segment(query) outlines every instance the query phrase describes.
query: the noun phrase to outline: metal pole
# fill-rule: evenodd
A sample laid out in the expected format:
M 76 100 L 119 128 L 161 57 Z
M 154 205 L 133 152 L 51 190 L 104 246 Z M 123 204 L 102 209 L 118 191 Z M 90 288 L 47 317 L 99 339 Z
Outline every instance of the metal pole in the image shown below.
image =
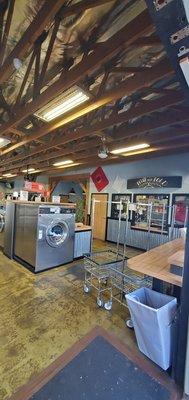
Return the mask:
M 100 202 L 98 200 L 94 199 L 92 199 L 92 219 L 91 223 L 92 222 L 91 226 L 92 230 L 91 235 L 91 241 L 92 245 L 91 247 L 93 246 L 94 234 L 94 220 L 95 210 L 95 206 L 96 202 Z
M 161 244 L 163 244 L 163 238 L 164 228 L 165 214 L 166 210 L 166 206 L 167 205 L 163 204 L 163 211 L 162 218 L 161 233 Z
M 187 229 L 185 249 L 184 271 L 183 276 L 183 284 L 181 294 L 181 301 L 179 317 L 178 336 L 178 341 L 177 356 L 175 368 L 174 373 L 175 380 L 177 384 L 183 388 L 184 386 L 185 367 L 186 355 L 187 342 L 188 330 L 189 306 L 189 292 L 188 288 L 189 284 L 189 217 L 187 223 Z
M 126 255 L 126 242 L 127 238 L 128 226 L 129 210 L 129 206 L 130 202 L 127 202 L 126 205 L 126 216 L 125 225 L 124 236 L 124 240 L 123 255 L 123 259 L 125 259 Z
M 122 200 L 120 200 L 119 204 L 120 208 L 119 213 L 118 230 L 117 241 L 117 256 L 119 252 L 120 239 L 120 235 L 121 223 L 121 212 L 122 204 Z
M 184 223 L 184 227 L 186 227 L 188 218 L 188 208 L 186 205 L 185 219 Z
M 151 228 L 151 224 L 152 208 L 152 203 L 151 203 L 147 205 L 147 215 L 148 231 L 147 246 L 147 251 L 151 250 L 150 249 L 150 242 Z

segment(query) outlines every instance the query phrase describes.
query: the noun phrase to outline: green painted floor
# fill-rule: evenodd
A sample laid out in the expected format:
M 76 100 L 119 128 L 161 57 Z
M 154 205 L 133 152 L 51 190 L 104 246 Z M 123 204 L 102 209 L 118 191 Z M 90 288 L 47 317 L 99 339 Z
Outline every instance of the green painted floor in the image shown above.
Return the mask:
M 0 252 L 0 400 L 6 399 L 32 377 L 46 367 L 79 339 L 97 325 L 101 326 L 114 333 L 130 347 L 136 347 L 134 333 L 125 327 L 125 319 L 129 316 L 126 308 L 116 304 L 110 313 L 96 306 L 95 292 L 89 295 L 83 294 L 82 267 L 82 260 L 40 274 L 34 275 L 22 266 L 6 257 Z M 137 255 L 137 251 L 130 250 L 130 256 Z M 96 248 L 100 248 L 100 243 L 96 243 Z

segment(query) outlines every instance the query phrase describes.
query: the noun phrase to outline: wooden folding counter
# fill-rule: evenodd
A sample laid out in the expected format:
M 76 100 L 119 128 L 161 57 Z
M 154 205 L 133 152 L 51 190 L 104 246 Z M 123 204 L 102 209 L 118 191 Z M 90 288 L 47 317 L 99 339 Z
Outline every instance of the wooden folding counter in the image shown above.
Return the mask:
M 157 247 L 149 251 L 137 256 L 132 258 L 127 261 L 128 267 L 136 271 L 154 278 L 154 289 L 160 291 L 161 291 L 161 282 L 166 282 L 172 284 L 178 288 L 182 287 L 182 277 L 170 272 L 170 257 L 179 251 L 184 251 L 185 243 L 183 238 L 180 238 L 167 243 Z

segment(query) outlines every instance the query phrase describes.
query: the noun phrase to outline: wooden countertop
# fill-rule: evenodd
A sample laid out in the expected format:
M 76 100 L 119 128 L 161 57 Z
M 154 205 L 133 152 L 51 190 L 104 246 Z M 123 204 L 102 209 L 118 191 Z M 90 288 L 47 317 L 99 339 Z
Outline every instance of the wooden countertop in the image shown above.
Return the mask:
M 182 286 L 182 277 L 176 275 L 170 272 L 170 263 L 168 258 L 178 251 L 183 250 L 185 246 L 185 242 L 183 238 L 180 238 L 167 243 L 157 247 L 149 251 L 137 256 L 132 258 L 127 261 L 128 267 L 136 271 L 141 273 L 177 286 Z
M 44 206 L 48 205 L 55 206 L 63 206 L 69 208 L 75 208 L 76 206 L 76 204 L 72 203 L 61 203 L 45 202 L 29 201 L 13 200 L 7 200 L 6 203 L 13 203 L 25 205 L 39 205 Z
M 75 228 L 75 232 L 80 232 L 85 231 L 92 230 L 92 227 L 88 225 L 85 225 L 78 227 L 76 224 Z

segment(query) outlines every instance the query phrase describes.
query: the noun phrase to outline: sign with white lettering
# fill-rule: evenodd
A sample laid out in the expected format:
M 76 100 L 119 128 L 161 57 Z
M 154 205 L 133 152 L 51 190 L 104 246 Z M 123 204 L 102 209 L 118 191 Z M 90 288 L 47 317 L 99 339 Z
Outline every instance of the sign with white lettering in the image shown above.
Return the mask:
M 182 186 L 182 178 L 181 176 L 177 176 L 161 177 L 155 176 L 157 177 L 144 177 L 132 179 L 127 180 L 127 189 L 147 188 L 181 188 Z

